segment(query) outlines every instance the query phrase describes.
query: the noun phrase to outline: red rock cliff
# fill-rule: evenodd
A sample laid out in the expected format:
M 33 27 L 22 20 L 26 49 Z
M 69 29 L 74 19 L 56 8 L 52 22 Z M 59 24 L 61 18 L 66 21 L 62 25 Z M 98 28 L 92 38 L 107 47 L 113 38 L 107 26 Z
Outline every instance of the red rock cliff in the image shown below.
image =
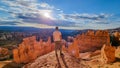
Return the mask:
M 26 63 L 30 62 L 34 60 L 39 56 L 46 54 L 54 50 L 54 46 L 51 42 L 51 38 L 49 37 L 47 42 L 43 42 L 42 40 L 38 41 L 40 42 L 36 41 L 36 37 L 35 36 L 31 36 L 33 37 L 24 38 L 22 43 L 18 45 L 20 46 L 18 48 L 13 50 L 13 54 L 14 60 L 16 63 Z
M 95 32 L 93 31 L 89 31 L 86 33 L 81 35 L 77 35 L 76 40 L 77 38 L 79 48 L 80 50 L 80 52 L 91 51 L 95 51 L 97 49 L 102 47 L 104 43 L 105 44 L 109 44 L 110 43 L 110 39 L 108 31 L 103 30 L 99 30 Z

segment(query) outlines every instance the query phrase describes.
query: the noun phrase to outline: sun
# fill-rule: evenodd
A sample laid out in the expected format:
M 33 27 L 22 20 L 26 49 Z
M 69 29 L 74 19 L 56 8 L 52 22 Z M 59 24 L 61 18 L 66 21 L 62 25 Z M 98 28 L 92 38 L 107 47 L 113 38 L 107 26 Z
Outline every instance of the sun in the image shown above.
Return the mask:
M 43 12 L 43 16 L 47 18 L 51 18 L 51 17 L 50 13 L 46 13 L 48 12 L 44 13 Z
M 53 20 L 55 19 L 53 16 L 52 12 L 50 11 L 43 11 L 39 14 L 41 14 L 43 18 L 45 18 Z

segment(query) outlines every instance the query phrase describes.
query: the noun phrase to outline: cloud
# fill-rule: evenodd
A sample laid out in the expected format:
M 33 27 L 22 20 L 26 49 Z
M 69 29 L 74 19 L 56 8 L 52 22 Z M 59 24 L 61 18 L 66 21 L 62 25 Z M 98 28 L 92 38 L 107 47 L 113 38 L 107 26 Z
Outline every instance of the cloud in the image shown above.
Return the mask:
M 0 25 L 18 25 L 16 24 L 21 22 L 14 21 L 0 21 Z
M 58 9 L 55 8 L 55 7 L 43 2 L 39 3 L 36 3 L 38 2 L 33 0 L 31 3 L 31 0 L 20 0 L 22 1 L 18 0 L 12 0 L 14 1 L 4 0 L 6 1 L 2 1 L 9 6 L 8 13 L 10 13 L 12 17 L 18 19 L 16 20 L 21 20 L 21 22 L 35 24 L 41 24 L 51 26 L 69 26 L 67 27 L 72 26 L 74 26 L 75 23 L 70 21 L 58 20 L 54 18 L 54 17 L 50 19 L 48 18 L 44 18 L 43 15 L 45 12 L 52 14 L 53 10 L 58 11 L 58 12 L 62 10 Z
M 17 25 L 22 26 L 30 26 L 44 28 L 52 28 L 56 26 L 58 26 L 62 28 L 63 28 L 67 29 L 65 28 L 71 29 L 75 28 L 76 29 L 83 29 L 87 28 L 85 29 L 94 28 L 101 28 L 102 30 L 102 26 L 104 28 L 108 27 L 106 26 L 114 25 L 110 23 L 116 22 L 114 20 L 110 20 L 110 19 L 112 16 L 111 14 L 107 14 L 103 13 L 97 14 L 81 13 L 77 13 L 65 14 L 64 11 L 52 5 L 50 5 L 47 3 L 43 2 L 39 2 L 36 0 L 2 0 L 2 2 L 3 2 L 5 6 L 0 6 L 0 10 L 3 11 L 4 11 L 11 15 L 8 15 L 6 16 L 7 18 L 2 19 L 2 16 L 0 19 L 0 25 L 14 25 L 19 26 Z M 51 18 L 46 18 L 42 15 L 46 12 L 50 14 L 51 14 Z M 114 26 L 118 26 L 117 22 Z M 118 20 L 116 19 L 118 22 L 119 20 L 118 18 Z
M 19 14 L 17 17 L 21 19 L 22 19 L 23 22 L 35 23 L 40 24 L 42 24 L 46 25 L 44 24 L 51 26 L 74 26 L 75 23 L 73 22 L 61 20 L 54 20 L 47 18 L 43 18 L 43 17 L 39 15 L 35 17 L 34 16 L 26 15 Z
M 63 21 L 64 20 L 75 22 L 78 24 L 82 24 L 86 23 L 86 24 L 90 23 L 97 24 L 109 24 L 110 20 L 109 22 L 109 18 L 113 15 L 109 14 L 102 13 L 100 14 L 92 14 L 84 13 L 78 14 L 80 13 L 76 13 L 72 14 L 59 14 L 59 15 Z
M 100 15 L 94 14 L 62 14 L 62 17 L 65 19 L 73 19 L 77 20 L 81 19 L 88 20 L 99 20 L 107 18 L 109 16 L 106 14 L 98 14 Z
M 39 6 L 43 8 L 50 9 L 54 9 L 54 6 L 51 6 L 46 3 L 40 3 L 40 5 Z
M 8 10 L 1 7 L 0 6 L 0 11 L 4 11 L 7 12 Z

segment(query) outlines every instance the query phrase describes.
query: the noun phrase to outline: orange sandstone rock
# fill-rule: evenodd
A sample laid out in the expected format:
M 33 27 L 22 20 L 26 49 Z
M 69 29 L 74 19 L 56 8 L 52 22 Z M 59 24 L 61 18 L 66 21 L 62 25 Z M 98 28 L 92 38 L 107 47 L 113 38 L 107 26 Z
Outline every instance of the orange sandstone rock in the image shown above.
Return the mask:
M 111 63 L 115 61 L 115 47 L 114 47 L 110 45 L 106 45 L 104 44 L 101 50 L 101 58 L 104 63 Z
M 104 44 L 110 44 L 110 39 L 108 31 L 99 30 L 95 32 L 93 31 L 89 31 L 86 33 L 81 35 L 77 35 L 76 38 L 78 42 L 79 48 L 81 52 L 92 51 L 94 51 L 101 48 L 103 45 Z
M 68 47 L 68 51 L 69 53 L 77 58 L 81 58 L 79 57 L 79 53 L 78 42 L 75 38 L 73 44 Z
M 15 62 L 17 63 L 21 63 L 19 54 L 19 50 L 18 49 L 14 49 L 13 52 L 13 57 Z
M 37 43 L 36 38 L 35 36 L 31 36 L 33 37 L 24 38 L 22 43 L 20 44 L 19 45 L 18 49 L 13 50 L 14 61 L 17 63 L 28 63 L 34 60 L 39 56 L 43 55 L 50 52 L 54 50 L 54 47 L 52 43 L 51 42 L 51 38 L 49 37 L 47 42 L 43 42 L 41 39 L 39 43 L 38 41 Z

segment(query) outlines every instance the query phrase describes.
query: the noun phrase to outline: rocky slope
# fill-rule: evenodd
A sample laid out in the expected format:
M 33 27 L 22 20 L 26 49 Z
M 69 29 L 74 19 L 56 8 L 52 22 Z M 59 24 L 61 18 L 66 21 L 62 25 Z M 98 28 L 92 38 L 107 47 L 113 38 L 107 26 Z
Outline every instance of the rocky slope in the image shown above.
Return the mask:
M 115 56 L 116 60 L 114 62 L 110 63 L 105 63 L 102 61 L 104 56 L 103 54 L 104 52 L 103 53 L 104 46 L 101 51 L 100 53 L 100 50 L 98 50 L 94 52 L 92 52 L 80 53 L 80 58 L 82 59 L 76 58 L 72 56 L 66 52 L 64 52 L 64 58 L 62 58 L 59 54 L 58 52 L 58 57 L 60 60 L 61 68 L 120 68 L 120 47 L 117 48 L 115 52 Z M 39 57 L 34 61 L 23 66 L 23 68 L 59 68 L 58 65 L 59 65 L 56 58 L 55 51 L 53 51 L 45 55 Z M 114 54 L 108 53 L 111 54 L 111 58 L 112 56 Z M 110 49 L 109 51 L 111 51 Z M 106 55 L 108 55 L 107 53 Z
M 58 68 L 58 64 L 56 59 L 55 52 L 53 51 L 50 53 L 40 57 L 33 62 L 28 64 L 23 67 L 24 68 Z M 60 55 L 58 56 L 60 60 L 61 67 L 64 68 L 65 68 L 65 64 L 62 62 L 66 61 L 65 62 L 68 67 L 69 68 L 74 68 L 72 67 L 77 68 L 84 68 L 82 67 L 87 68 L 89 67 L 82 65 L 84 64 L 81 64 L 80 60 L 75 58 L 71 56 L 67 53 L 63 53 L 66 55 L 64 55 L 64 59 L 62 59 Z M 59 54 L 59 53 L 58 52 L 58 54 Z

